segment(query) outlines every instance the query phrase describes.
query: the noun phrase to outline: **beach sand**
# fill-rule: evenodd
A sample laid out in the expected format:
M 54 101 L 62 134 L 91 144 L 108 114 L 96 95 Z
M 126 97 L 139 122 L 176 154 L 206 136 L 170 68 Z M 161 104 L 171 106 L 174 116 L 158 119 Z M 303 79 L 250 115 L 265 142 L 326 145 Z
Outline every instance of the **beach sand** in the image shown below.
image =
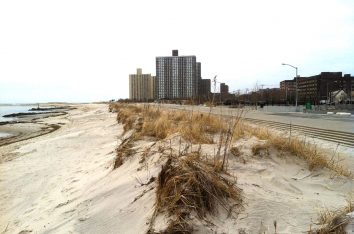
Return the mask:
M 116 120 L 116 113 L 108 113 L 108 105 L 100 104 L 77 105 L 77 110 L 69 111 L 68 115 L 42 119 L 47 124 L 63 123 L 60 129 L 48 134 L 0 147 L 0 158 L 8 157 L 12 160 L 3 161 L 0 166 L 0 232 L 11 233 L 147 233 L 154 208 L 156 187 L 155 183 L 147 184 L 151 177 L 157 177 L 166 158 L 161 157 L 160 148 L 164 145 L 178 151 L 179 145 L 179 136 L 173 136 L 158 142 L 148 138 L 135 142 L 133 148 L 136 153 L 125 160 L 122 166 L 113 170 L 113 165 L 116 154 L 115 149 L 130 133 L 123 134 L 123 128 Z M 273 222 L 277 221 L 279 233 L 305 233 L 317 218 L 317 211 L 324 207 L 333 208 L 342 207 L 348 194 L 354 189 L 353 180 L 334 176 L 330 171 L 324 170 L 309 171 L 305 162 L 289 154 L 282 155 L 277 151 L 271 149 L 268 156 L 254 156 L 251 151 L 252 145 L 265 143 L 254 136 L 237 141 L 234 146 L 239 146 L 243 158 L 230 156 L 229 165 L 230 173 L 236 176 L 238 186 L 243 190 L 244 208 L 236 219 L 228 218 L 221 212 L 207 217 L 208 223 L 196 222 L 196 233 L 238 233 L 242 228 L 248 233 L 274 233 Z M 156 231 L 165 228 L 167 217 L 160 217 L 154 224 Z M 205 154 L 212 155 L 217 145 L 202 145 L 202 150 Z M 143 162 L 142 155 L 148 148 L 150 153 Z
M 77 110 L 72 110 L 68 115 L 43 119 L 43 123 L 50 124 L 63 123 L 60 129 L 49 134 L 0 147 L 0 157 L 13 159 L 0 164 L 0 232 L 11 233 L 18 233 L 22 231 L 32 231 L 36 234 L 51 230 L 73 219 L 73 215 L 77 216 L 75 220 L 82 219 L 76 211 L 77 206 L 83 201 L 86 190 L 111 171 L 112 161 L 115 155 L 114 150 L 117 144 L 117 135 L 119 135 L 120 128 L 116 122 L 115 115 L 108 112 L 107 105 L 92 105 L 79 105 Z M 61 231 L 66 233 L 70 230 Z

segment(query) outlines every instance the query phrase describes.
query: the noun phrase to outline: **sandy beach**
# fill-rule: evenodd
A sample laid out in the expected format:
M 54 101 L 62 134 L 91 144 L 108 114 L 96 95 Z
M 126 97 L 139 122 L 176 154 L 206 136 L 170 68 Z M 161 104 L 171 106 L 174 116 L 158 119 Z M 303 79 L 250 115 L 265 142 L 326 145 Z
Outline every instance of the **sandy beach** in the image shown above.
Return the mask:
M 0 155 L 2 159 L 7 158 L 7 161 L 0 164 L 0 211 L 1 215 L 0 222 L 0 231 L 7 233 L 31 232 L 40 233 L 51 231 L 55 232 L 68 233 L 73 228 L 66 223 L 69 221 L 73 222 L 83 218 L 77 208 L 85 199 L 84 195 L 90 187 L 111 171 L 111 167 L 120 127 L 116 124 L 115 115 L 107 112 L 107 105 L 82 105 L 76 110 L 72 110 L 68 115 L 43 119 L 42 122 L 48 124 L 55 124 L 62 123 L 61 128 L 51 133 L 0 147 Z M 65 224 L 67 229 L 60 229 Z
M 172 151 L 178 152 L 181 145 L 180 136 L 172 135 L 163 140 L 157 141 L 151 138 L 144 138 L 137 141 L 132 145 L 135 153 L 125 160 L 120 167 L 113 169 L 116 154 L 115 150 L 121 142 L 130 137 L 130 130 L 123 135 L 123 125 L 117 123 L 116 114 L 108 112 L 108 105 L 102 104 L 76 105 L 77 109 L 69 111 L 67 115 L 42 119 L 43 124 L 62 124 L 58 130 L 44 135 L 0 147 L 0 156 L 3 160 L 0 165 L 0 232 L 5 233 L 146 233 L 151 225 L 150 221 L 154 211 L 156 184 L 151 182 L 151 178 L 157 178 L 166 159 L 161 152 L 161 148 L 170 147 Z M 278 233 L 304 233 L 316 222 L 318 210 L 325 208 L 338 208 L 344 206 L 348 195 L 354 191 L 353 179 L 334 176 L 332 172 L 325 169 L 310 171 L 304 161 L 289 154 L 281 155 L 278 150 L 270 149 L 268 156 L 255 156 L 252 152 L 252 146 L 265 142 L 254 137 L 241 138 L 235 144 L 240 150 L 243 157 L 229 157 L 229 172 L 237 178 L 237 185 L 242 189 L 243 209 L 237 217 L 231 219 L 221 211 L 201 222 L 195 221 L 195 233 L 238 233 L 243 230 L 247 233 L 274 233 L 273 224 L 277 220 Z M 167 217 L 162 215 L 156 219 L 153 225 L 155 230 L 163 230 L 166 226 Z M 203 144 L 194 148 L 200 147 L 203 152 L 210 155 L 215 151 L 216 144 Z

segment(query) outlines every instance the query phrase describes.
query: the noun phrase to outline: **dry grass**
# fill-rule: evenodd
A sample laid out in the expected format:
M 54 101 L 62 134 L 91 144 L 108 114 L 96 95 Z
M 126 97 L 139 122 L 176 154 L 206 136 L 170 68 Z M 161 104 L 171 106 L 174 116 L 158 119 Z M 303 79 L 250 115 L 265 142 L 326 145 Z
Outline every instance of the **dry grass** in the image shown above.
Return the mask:
M 262 156 L 268 156 L 269 154 L 269 145 L 267 144 L 256 144 L 252 146 L 251 150 L 253 154 L 253 155 L 257 156 L 256 155 L 264 157 Z
M 127 131 L 133 128 L 134 122 L 136 121 L 138 114 L 142 112 L 142 108 L 139 107 L 134 105 L 130 105 L 117 103 L 113 103 L 109 105 L 109 109 L 112 113 L 112 111 L 119 113 L 117 115 L 117 119 L 118 123 L 120 123 L 124 124 L 124 131 Z
M 185 156 L 170 157 L 162 169 L 158 177 L 158 181 L 156 205 L 155 209 L 157 213 L 166 213 L 174 219 L 170 222 L 166 233 L 191 233 L 192 227 L 187 223 L 191 213 L 195 213 L 201 219 L 205 217 L 207 213 L 214 214 L 219 205 L 224 208 L 230 213 L 232 207 L 229 202 L 233 201 L 236 205 L 240 206 L 242 201 L 241 196 L 241 190 L 236 187 L 235 183 L 224 177 L 212 167 L 202 160 L 199 153 L 192 153 Z
M 249 125 L 245 125 L 246 131 L 260 139 L 267 140 L 269 144 L 279 150 L 292 153 L 294 155 L 304 160 L 308 163 L 310 170 L 321 168 L 326 168 L 334 172 L 335 174 L 351 178 L 353 176 L 350 170 L 349 170 L 340 164 L 339 160 L 334 157 L 330 158 L 326 153 L 318 149 L 316 145 L 312 144 L 305 139 L 301 139 L 296 137 L 284 137 L 284 135 L 279 134 L 272 132 L 265 128 L 257 128 Z
M 347 200 L 347 205 L 344 207 L 339 209 L 333 210 L 325 209 L 319 212 L 318 225 L 322 226 L 318 229 L 309 231 L 310 234 L 325 234 L 329 233 L 338 234 L 344 234 L 346 233 L 344 229 L 347 224 L 349 223 L 350 219 L 351 218 L 345 215 L 354 211 L 354 198 L 352 194 Z
M 151 136 L 160 139 L 164 139 L 170 135 L 179 132 L 183 138 L 194 144 L 209 144 L 213 143 L 213 135 L 227 130 L 228 125 L 224 120 L 219 117 L 212 115 L 197 113 L 192 113 L 184 111 L 173 111 L 161 110 L 155 107 L 147 106 L 143 107 L 141 106 L 122 104 L 110 104 L 110 111 L 118 111 L 117 118 L 118 122 L 124 124 L 124 130 L 126 131 L 132 129 L 137 118 L 139 116 L 144 119 L 143 122 L 141 131 L 138 133 L 142 136 Z
M 205 114 L 199 113 L 195 113 L 192 115 L 191 122 L 204 127 L 204 131 L 211 134 L 215 134 L 219 132 L 227 129 L 227 125 L 224 120 L 223 118 Z
M 128 130 L 132 129 L 134 123 L 137 118 L 136 118 L 138 113 L 140 112 L 140 109 L 135 107 L 136 108 L 134 108 L 130 106 L 128 108 L 124 108 L 118 111 L 117 118 L 118 123 L 123 123 L 124 125 L 124 131 L 128 131 Z
M 195 113 L 190 113 L 183 111 L 174 111 L 160 110 L 156 108 L 152 107 L 147 107 L 142 110 L 141 114 L 144 119 L 144 122 L 140 134 L 143 136 L 150 136 L 155 137 L 159 139 L 164 139 L 170 135 L 179 132 L 184 139 L 194 144 L 209 144 L 213 143 L 213 134 L 215 134 L 226 129 L 226 124 L 217 117 L 203 114 Z
M 240 119 L 238 124 L 237 125 L 234 130 L 233 136 L 233 140 L 235 141 L 240 139 L 240 138 L 244 137 L 246 128 L 245 125 L 241 119 Z
M 209 144 L 214 143 L 213 138 L 217 133 L 219 137 L 217 157 L 223 156 L 223 164 L 228 161 L 226 157 L 231 141 L 238 140 L 247 133 L 263 140 L 267 140 L 269 144 L 279 150 L 291 153 L 307 162 L 310 170 L 318 168 L 327 168 L 337 174 L 352 178 L 352 173 L 339 163 L 338 159 L 330 158 L 323 152 L 317 149 L 316 145 L 312 144 L 305 140 L 294 137 L 287 137 L 271 132 L 267 129 L 254 127 L 244 123 L 241 121 L 242 111 L 239 115 L 232 119 L 221 118 L 214 115 L 183 111 L 172 111 L 162 110 L 156 107 L 121 104 L 110 104 L 110 110 L 118 112 L 117 117 L 118 122 L 123 123 L 125 131 L 134 128 L 139 136 L 151 136 L 160 139 L 164 139 L 170 135 L 179 132 L 184 139 L 194 144 Z M 137 121 L 140 117 L 142 121 Z M 224 152 L 220 152 L 223 147 Z M 255 151 L 254 154 L 259 154 Z
M 122 104 L 110 105 L 110 111 L 117 111 L 117 118 L 118 122 L 123 124 L 125 132 L 131 129 L 135 129 L 128 143 L 123 143 L 117 150 L 117 157 L 114 168 L 115 168 L 121 165 L 126 157 L 130 155 L 129 145 L 131 147 L 133 140 L 143 136 L 148 136 L 155 137 L 159 139 L 164 139 L 170 135 L 178 132 L 186 140 L 193 144 L 209 144 L 213 143 L 213 135 L 218 132 L 225 131 L 226 127 L 225 123 L 216 117 L 197 113 L 190 113 L 183 111 L 168 111 L 149 106 L 141 106 Z
M 150 136 L 155 137 L 159 139 L 164 139 L 169 135 L 173 133 L 173 123 L 169 120 L 167 115 L 162 115 L 161 113 L 156 119 L 150 118 L 148 118 L 145 116 L 143 125 L 140 134 L 146 136 Z
M 230 153 L 235 156 L 238 157 L 241 155 L 240 149 L 236 147 L 231 147 L 230 149 Z
M 189 118 L 187 117 L 179 127 L 179 130 L 183 138 L 192 143 L 196 144 L 200 143 L 201 144 L 212 144 L 213 142 L 213 138 L 212 133 L 214 133 L 218 130 L 216 130 L 217 126 L 215 124 L 216 121 L 214 121 L 210 118 L 198 114 L 194 114 Z M 222 126 L 219 127 L 222 128 Z
M 117 157 L 116 158 L 114 163 L 114 167 L 113 168 L 115 169 L 122 165 L 124 161 L 124 159 L 128 157 L 134 153 L 133 149 L 132 151 L 133 142 L 132 138 L 128 138 L 123 141 L 116 150 Z

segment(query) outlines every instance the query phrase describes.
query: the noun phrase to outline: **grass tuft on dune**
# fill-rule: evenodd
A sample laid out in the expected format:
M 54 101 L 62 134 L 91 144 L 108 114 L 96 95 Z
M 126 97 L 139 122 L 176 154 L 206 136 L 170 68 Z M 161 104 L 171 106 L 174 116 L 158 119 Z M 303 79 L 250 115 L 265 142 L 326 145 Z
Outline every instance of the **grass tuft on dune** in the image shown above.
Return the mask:
M 172 218 L 167 229 L 167 233 L 191 233 L 192 227 L 187 224 L 192 213 L 197 215 L 201 220 L 208 214 L 215 214 L 217 207 L 222 206 L 231 215 L 233 207 L 241 207 L 242 200 L 241 191 L 236 185 L 236 179 L 233 181 L 215 170 L 216 169 L 202 159 L 200 153 L 194 152 L 184 156 L 171 156 L 163 166 L 158 177 L 156 196 L 156 203 L 155 207 L 156 213 L 165 213 Z
M 322 210 L 319 212 L 318 225 L 320 225 L 320 227 L 314 230 L 313 231 L 310 227 L 309 233 L 312 234 L 325 234 L 329 233 L 338 234 L 346 234 L 345 227 L 350 221 L 352 218 L 346 215 L 354 211 L 354 197 L 352 193 L 347 199 L 347 203 L 344 207 L 337 209 L 331 210 L 326 208 Z

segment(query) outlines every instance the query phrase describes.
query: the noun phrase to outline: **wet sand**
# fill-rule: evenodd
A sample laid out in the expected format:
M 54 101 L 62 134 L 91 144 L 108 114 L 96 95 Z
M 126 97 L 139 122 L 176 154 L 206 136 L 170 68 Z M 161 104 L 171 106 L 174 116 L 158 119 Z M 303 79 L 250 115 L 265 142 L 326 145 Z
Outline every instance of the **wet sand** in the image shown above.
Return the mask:
M 0 135 L 0 146 L 2 146 L 21 141 L 29 139 L 50 133 L 60 128 L 60 123 L 44 123 L 43 119 L 52 117 L 56 117 L 66 115 L 68 111 L 73 108 L 66 108 L 59 112 L 58 111 L 50 112 L 19 113 L 15 113 L 11 116 L 17 117 L 15 120 L 11 120 L 7 122 L 0 122 L 0 133 L 3 135 Z

